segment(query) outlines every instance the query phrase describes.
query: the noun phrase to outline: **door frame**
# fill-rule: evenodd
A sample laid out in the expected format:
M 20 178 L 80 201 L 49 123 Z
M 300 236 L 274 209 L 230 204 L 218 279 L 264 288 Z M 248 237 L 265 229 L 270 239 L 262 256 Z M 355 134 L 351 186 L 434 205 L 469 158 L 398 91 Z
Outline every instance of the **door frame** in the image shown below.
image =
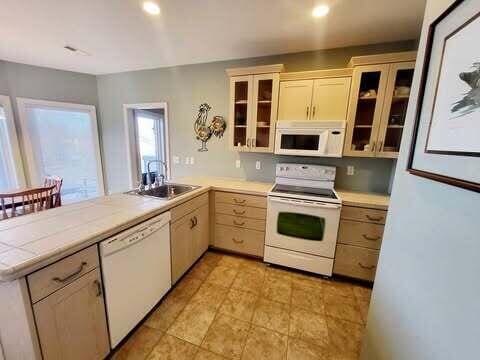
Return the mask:
M 7 136 L 10 147 L 9 146 L 10 155 L 10 159 L 13 163 L 11 164 L 14 170 L 15 183 L 18 188 L 22 188 L 26 186 L 26 180 L 25 176 L 23 160 L 21 154 L 19 142 L 15 125 L 15 120 L 12 108 L 10 97 L 4 95 L 0 95 L 0 106 L 2 106 L 4 110 L 6 120 Z
M 97 162 L 96 166 L 98 177 L 98 184 L 97 188 L 99 197 L 105 195 L 104 177 L 100 147 L 100 143 L 97 118 L 96 113 L 96 107 L 92 105 L 88 105 L 73 103 L 62 102 L 25 98 L 17 98 L 17 103 L 20 122 L 21 127 L 21 131 L 28 172 L 28 180 L 30 186 L 35 186 L 40 181 L 39 170 L 35 163 L 35 158 L 29 130 L 27 115 L 26 111 L 28 106 L 36 106 L 56 109 L 77 110 L 86 112 L 89 114 L 92 121 L 91 126 L 94 138 L 93 140 L 95 149 L 94 150 Z
M 164 114 L 165 144 L 165 156 L 167 167 L 166 179 L 171 179 L 170 142 L 169 121 L 168 104 L 165 102 L 144 103 L 123 104 L 124 122 L 124 127 L 127 155 L 127 163 L 129 186 L 129 190 L 133 189 L 138 184 L 136 184 L 139 180 L 137 172 L 137 168 L 136 139 L 135 140 L 136 133 L 133 120 L 134 120 L 134 110 L 146 110 L 164 108 Z

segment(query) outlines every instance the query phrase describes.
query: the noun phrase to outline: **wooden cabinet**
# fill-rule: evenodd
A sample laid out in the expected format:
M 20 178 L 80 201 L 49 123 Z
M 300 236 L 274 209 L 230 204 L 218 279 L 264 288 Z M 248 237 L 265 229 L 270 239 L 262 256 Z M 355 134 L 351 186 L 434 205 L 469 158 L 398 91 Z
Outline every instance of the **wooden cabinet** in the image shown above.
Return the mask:
M 403 127 L 413 78 L 415 53 L 399 53 L 396 57 L 390 54 L 352 58 L 354 69 L 352 81 L 352 88 L 348 116 L 347 132 L 345 142 L 344 155 L 364 157 L 397 157 L 403 132 Z M 383 60 L 389 63 L 377 63 Z M 409 59 L 413 61 L 403 61 Z
M 34 313 L 44 360 L 57 359 L 103 359 L 109 354 L 109 345 L 105 311 L 100 272 L 99 267 L 91 271 L 41 300 L 33 305 Z
M 351 69 L 339 69 L 337 70 L 329 70 L 311 71 L 295 73 L 286 73 L 281 75 L 278 117 L 278 121 L 313 120 L 346 120 L 350 90 L 351 74 Z
M 281 81 L 280 86 L 278 118 L 279 121 L 286 120 L 305 120 L 310 118 L 310 110 L 312 102 L 313 84 L 313 80 L 296 80 L 292 81 Z
M 221 192 L 217 191 L 214 196 L 215 216 L 214 246 L 225 250 L 259 257 L 263 257 L 266 220 L 266 196 L 247 195 L 229 192 Z
M 343 206 L 342 208 L 333 273 L 369 281 L 373 281 L 375 276 L 378 259 L 379 251 L 383 237 L 384 227 L 387 211 L 383 210 L 352 206 Z
M 256 67 L 235 69 L 228 69 L 227 72 L 230 77 L 230 101 L 229 120 L 230 148 L 236 151 L 249 152 L 273 152 L 274 148 L 275 123 L 277 116 L 278 98 L 279 72 L 283 71 L 283 65 L 273 65 Z
M 204 194 L 172 209 L 171 212 L 175 217 L 173 216 L 170 230 L 171 252 L 172 280 L 172 284 L 176 283 L 180 278 L 208 248 L 209 244 L 209 202 L 208 194 Z

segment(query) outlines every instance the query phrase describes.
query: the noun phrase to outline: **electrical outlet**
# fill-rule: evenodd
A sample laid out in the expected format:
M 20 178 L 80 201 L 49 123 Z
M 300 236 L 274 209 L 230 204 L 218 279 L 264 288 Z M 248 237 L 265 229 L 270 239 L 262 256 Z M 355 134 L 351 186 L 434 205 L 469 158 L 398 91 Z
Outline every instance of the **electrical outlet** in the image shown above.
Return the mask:
M 195 162 L 194 157 L 190 157 L 190 163 L 192 166 Z
M 190 158 L 189 157 L 185 157 L 185 165 L 189 165 L 190 164 L 190 160 L 189 162 Z
M 173 156 L 173 162 L 174 164 L 178 164 L 180 163 L 180 159 L 179 156 Z
M 240 168 L 241 167 L 241 163 L 240 160 L 236 160 L 235 162 L 235 166 L 236 168 Z
M 260 161 L 256 161 L 256 170 L 260 170 L 261 168 L 261 162 Z
M 347 175 L 349 176 L 353 176 L 355 174 L 355 170 L 354 166 L 350 165 L 348 166 L 347 167 Z

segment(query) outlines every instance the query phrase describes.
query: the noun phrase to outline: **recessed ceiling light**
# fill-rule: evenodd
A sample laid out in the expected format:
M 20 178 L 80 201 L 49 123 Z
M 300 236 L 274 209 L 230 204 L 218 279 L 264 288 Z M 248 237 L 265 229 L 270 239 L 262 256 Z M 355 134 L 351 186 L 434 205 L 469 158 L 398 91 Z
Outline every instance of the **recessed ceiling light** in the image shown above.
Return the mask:
M 143 4 L 143 10 L 148 13 L 152 15 L 158 15 L 160 12 L 160 8 L 156 3 L 149 1 L 145 1 Z
M 313 9 L 312 14 L 315 17 L 322 17 L 328 14 L 330 9 L 329 6 L 325 5 L 319 5 Z

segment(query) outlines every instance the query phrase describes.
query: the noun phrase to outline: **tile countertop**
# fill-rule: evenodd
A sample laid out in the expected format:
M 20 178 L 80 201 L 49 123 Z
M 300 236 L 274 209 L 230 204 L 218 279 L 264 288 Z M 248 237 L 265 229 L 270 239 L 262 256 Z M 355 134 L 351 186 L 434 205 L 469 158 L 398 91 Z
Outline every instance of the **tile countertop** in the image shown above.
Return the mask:
M 238 192 L 248 194 L 265 196 L 272 186 L 272 183 L 254 182 L 233 178 L 207 177 L 182 177 L 171 182 L 201 186 L 195 190 L 171 200 L 165 200 L 122 194 L 115 194 L 64 206 L 39 213 L 2 221 L 0 221 L 0 281 L 9 281 L 26 275 L 38 269 L 144 221 L 194 197 L 211 190 Z M 347 191 L 338 191 L 345 204 L 387 209 L 389 196 Z
M 385 194 L 374 193 L 358 192 L 340 189 L 336 189 L 337 193 L 338 193 L 342 200 L 343 205 L 364 207 L 377 209 L 384 210 L 388 210 L 390 196 Z

